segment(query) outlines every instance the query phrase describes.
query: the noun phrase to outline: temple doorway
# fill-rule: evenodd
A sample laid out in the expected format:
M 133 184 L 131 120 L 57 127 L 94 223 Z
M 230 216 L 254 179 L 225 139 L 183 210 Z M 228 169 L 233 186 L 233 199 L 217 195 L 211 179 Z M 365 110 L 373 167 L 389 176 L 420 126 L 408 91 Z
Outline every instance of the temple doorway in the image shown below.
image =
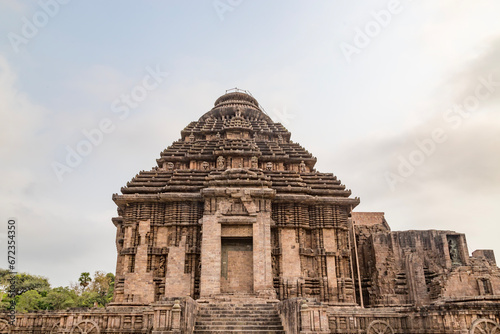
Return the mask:
M 221 240 L 221 293 L 253 293 L 253 242 L 251 237 L 241 238 L 223 238 Z

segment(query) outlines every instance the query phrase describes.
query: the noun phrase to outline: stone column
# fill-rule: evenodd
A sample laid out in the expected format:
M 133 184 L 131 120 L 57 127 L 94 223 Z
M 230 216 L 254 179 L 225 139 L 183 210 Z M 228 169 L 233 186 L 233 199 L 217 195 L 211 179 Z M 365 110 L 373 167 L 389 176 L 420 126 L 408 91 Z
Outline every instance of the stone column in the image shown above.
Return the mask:
M 191 277 L 191 273 L 184 273 L 186 253 L 186 236 L 182 236 L 178 247 L 172 246 L 170 247 L 168 255 L 168 264 L 166 269 L 165 286 L 165 297 L 185 297 L 190 295 Z
M 281 228 L 279 232 L 280 233 L 280 237 L 282 249 L 282 265 L 283 277 L 287 280 L 291 280 L 296 281 L 301 277 L 301 273 L 300 256 L 299 252 L 300 246 L 298 242 L 296 242 L 296 233 L 294 229 L 286 228 Z
M 254 291 L 258 296 L 275 298 L 276 294 L 273 285 L 272 269 L 271 250 L 271 221 L 270 212 L 258 212 L 256 222 L 253 226 L 253 259 Z
M 202 219 L 202 234 L 201 259 L 200 295 L 200 297 L 208 297 L 212 295 L 220 293 L 221 256 L 221 226 L 217 219 L 217 215 L 205 215 Z
M 148 304 L 154 302 L 154 293 L 153 272 L 147 272 L 148 245 L 146 242 L 146 235 L 150 230 L 150 220 L 145 221 L 140 221 L 138 225 L 138 232 L 141 240 L 139 245 L 137 245 L 137 250 L 135 254 L 135 259 L 134 272 L 129 273 L 125 273 L 124 292 L 125 295 L 133 296 L 133 302 Z
M 335 229 L 323 229 L 323 239 L 325 251 L 327 256 L 326 257 L 327 272 L 328 280 L 329 300 L 333 299 L 337 302 L 338 296 L 336 258 L 335 253 L 336 255 L 338 251 L 338 247 L 336 243 L 336 233 Z

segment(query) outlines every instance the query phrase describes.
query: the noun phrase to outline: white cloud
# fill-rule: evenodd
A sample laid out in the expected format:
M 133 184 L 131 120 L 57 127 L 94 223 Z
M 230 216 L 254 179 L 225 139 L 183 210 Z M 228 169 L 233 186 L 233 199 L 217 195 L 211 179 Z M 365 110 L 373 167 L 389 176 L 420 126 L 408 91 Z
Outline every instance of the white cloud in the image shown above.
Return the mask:
M 7 61 L 4 57 L 0 56 L 0 90 L 2 93 L 2 99 L 0 99 L 0 112 L 2 119 L 0 123 L 0 154 L 3 158 L 0 167 L 0 173 L 6 179 L 2 181 L 3 189 L 8 189 L 20 194 L 32 183 L 37 181 L 30 165 L 40 163 L 40 159 L 46 158 L 47 154 L 46 148 L 41 140 L 45 136 L 39 132 L 43 119 L 44 109 L 31 103 L 26 95 L 16 90 L 15 86 L 16 76 L 10 67 Z
M 0 7 L 5 7 L 8 9 L 18 12 L 22 12 L 26 10 L 26 5 L 19 1 L 4 0 L 0 0 Z
M 473 95 L 479 78 L 493 72 L 500 72 L 500 66 L 497 61 L 500 48 L 500 41 L 491 44 L 485 52 L 455 71 L 446 81 L 451 89 L 448 95 L 435 94 L 428 104 L 434 114 L 422 121 L 393 132 L 384 134 L 374 131 L 346 145 L 337 154 L 336 164 L 339 168 L 335 170 L 356 196 L 361 196 L 361 204 L 357 211 L 385 211 L 389 222 L 393 229 L 437 229 L 454 230 L 465 233 L 468 238 L 470 251 L 479 248 L 492 248 L 500 255 L 500 248 L 496 240 L 500 232 L 498 221 L 500 214 L 498 190 L 500 186 L 500 155 L 500 116 L 497 111 L 500 107 L 500 86 L 456 127 L 444 120 L 443 115 L 448 107 L 462 103 L 467 96 Z M 423 163 L 413 166 L 415 170 L 408 176 L 403 177 L 404 182 L 398 182 L 393 192 L 385 177 L 387 171 L 398 175 L 398 168 L 401 164 L 401 157 L 408 161 L 411 153 L 422 149 L 415 143 L 430 139 L 435 128 L 442 128 L 447 138 L 443 143 L 436 143 L 430 154 L 425 156 Z M 344 174 L 349 179 L 343 179 Z

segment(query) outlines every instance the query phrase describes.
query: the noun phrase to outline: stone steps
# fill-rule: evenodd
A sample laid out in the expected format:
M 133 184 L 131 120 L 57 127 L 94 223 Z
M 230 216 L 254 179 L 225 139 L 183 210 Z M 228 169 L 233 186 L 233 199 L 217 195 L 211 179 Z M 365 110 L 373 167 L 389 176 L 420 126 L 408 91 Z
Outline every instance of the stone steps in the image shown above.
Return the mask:
M 197 326 L 201 327 L 214 326 L 222 326 L 220 325 L 235 326 L 246 325 L 248 322 L 248 320 L 242 319 L 238 320 L 233 319 L 226 321 L 212 321 L 214 320 L 207 321 L 198 321 L 196 322 Z M 260 321 L 256 321 L 252 322 L 252 325 L 259 326 L 281 326 L 281 321 L 279 320 L 268 320 L 264 321 L 258 320 Z
M 194 332 L 197 334 L 218 334 L 230 333 L 251 334 L 286 334 L 284 330 L 262 330 L 264 331 L 258 330 L 240 330 L 231 329 L 227 330 L 211 330 L 207 331 L 201 330 L 195 330 Z
M 195 334 L 235 333 L 246 334 L 258 333 L 261 334 L 267 333 L 272 334 L 285 334 L 278 312 L 273 305 L 265 303 L 242 303 L 214 302 L 209 304 L 199 305 L 199 311 L 196 319 Z
M 262 315 L 264 316 L 268 315 L 274 310 L 263 311 L 257 310 L 251 311 L 237 311 L 217 310 L 210 310 L 203 314 L 205 316 L 211 316 L 215 315 L 224 316 L 228 315 L 229 316 L 235 316 L 239 315 L 244 316 L 253 316 L 251 315 L 258 316 Z
M 231 326 L 224 325 L 218 326 L 204 326 L 196 325 L 196 330 L 193 332 L 198 333 L 198 331 L 208 331 L 212 332 L 217 331 L 232 331 L 236 330 L 255 331 L 269 331 L 273 333 L 277 331 L 283 330 L 283 326 L 279 325 L 280 326 L 253 326 L 246 324 L 247 325 Z

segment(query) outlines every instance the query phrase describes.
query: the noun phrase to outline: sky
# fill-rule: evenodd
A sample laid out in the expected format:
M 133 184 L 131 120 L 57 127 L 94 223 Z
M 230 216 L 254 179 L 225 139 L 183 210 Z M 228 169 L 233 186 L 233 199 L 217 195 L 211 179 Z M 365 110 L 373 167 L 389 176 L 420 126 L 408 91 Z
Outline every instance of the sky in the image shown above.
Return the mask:
M 477 249 L 493 249 L 500 258 L 500 26 L 498 1 L 430 0 L 313 1 L 215 0 L 184 1 L 52 0 L 26 1 L 0 0 L 0 268 L 7 268 L 7 227 L 10 216 L 17 220 L 17 270 L 47 277 L 53 286 L 66 286 L 76 281 L 82 272 L 116 271 L 115 228 L 110 219 L 118 214 L 112 197 L 141 170 L 151 170 L 162 150 L 180 137 L 180 130 L 212 108 L 214 101 L 234 86 L 251 92 L 272 119 L 283 124 L 292 134 L 292 138 L 318 158 L 316 170 L 335 173 L 362 203 L 354 210 L 383 212 L 392 230 L 438 229 L 466 233 L 470 253 Z

